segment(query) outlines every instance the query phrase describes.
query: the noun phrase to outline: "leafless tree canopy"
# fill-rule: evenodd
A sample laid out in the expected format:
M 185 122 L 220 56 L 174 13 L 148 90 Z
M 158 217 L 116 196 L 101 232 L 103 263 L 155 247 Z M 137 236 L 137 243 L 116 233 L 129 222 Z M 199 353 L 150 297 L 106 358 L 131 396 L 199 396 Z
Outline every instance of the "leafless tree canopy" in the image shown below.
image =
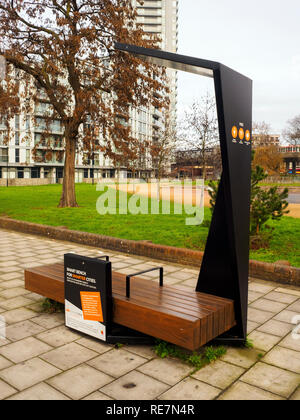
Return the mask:
M 86 151 L 101 150 L 116 163 L 133 161 L 136 155 L 136 140 L 131 137 L 129 125 L 129 106 L 145 106 L 151 104 L 161 109 L 167 102 L 163 91 L 165 72 L 161 69 L 143 62 L 137 57 L 118 52 L 114 48 L 114 42 L 118 41 L 146 47 L 156 47 L 157 39 L 146 37 L 140 26 L 136 24 L 136 11 L 129 0 L 41 0 L 37 1 L 15 0 L 0 0 L 0 53 L 4 54 L 8 63 L 33 78 L 36 86 L 44 92 L 50 104 L 47 116 L 49 125 L 51 120 L 59 120 L 63 128 L 65 147 L 65 162 L 63 192 L 59 206 L 77 206 L 74 183 L 76 151 L 80 148 Z M 18 102 L 16 95 L 16 88 L 7 75 L 6 86 L 0 97 L 0 114 L 10 116 L 17 112 Z M 82 133 L 80 129 L 85 123 L 87 127 Z M 100 136 L 104 141 L 101 145 L 98 141 Z M 162 92 L 154 97 L 153 92 Z
M 207 156 L 213 148 L 219 145 L 218 124 L 216 112 L 216 107 L 215 98 L 208 93 L 202 97 L 200 101 L 195 101 L 190 108 L 185 114 L 185 116 L 181 124 L 181 147 L 185 150 L 194 150 L 200 153 L 201 157 L 201 164 L 203 167 L 203 177 L 206 178 L 207 160 Z
M 293 146 L 295 146 L 300 145 L 300 115 L 297 115 L 292 119 L 287 122 L 287 126 L 283 133 L 284 137 L 289 144 Z
M 168 167 L 170 167 L 173 159 L 178 140 L 177 135 L 177 128 L 176 123 L 172 117 L 167 113 L 164 126 L 159 130 L 158 129 L 157 138 L 153 142 L 151 146 L 151 156 L 154 168 L 155 168 L 158 179 L 161 179 L 168 171 Z

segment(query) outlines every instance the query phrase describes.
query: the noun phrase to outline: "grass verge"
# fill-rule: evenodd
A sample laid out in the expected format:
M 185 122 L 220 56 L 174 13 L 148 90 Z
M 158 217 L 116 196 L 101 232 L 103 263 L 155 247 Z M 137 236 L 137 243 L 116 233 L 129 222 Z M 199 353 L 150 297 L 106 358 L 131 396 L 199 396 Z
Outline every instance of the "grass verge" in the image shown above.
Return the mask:
M 171 204 L 170 214 L 163 215 L 159 214 L 114 214 L 98 215 L 96 208 L 96 203 L 103 193 L 96 190 L 96 186 L 84 184 L 77 184 L 76 189 L 79 208 L 71 208 L 61 209 L 57 207 L 61 192 L 61 185 L 56 185 L 21 187 L 0 187 L 0 215 L 5 215 L 15 219 L 54 226 L 63 226 L 69 229 L 133 240 L 147 240 L 157 244 L 166 245 L 197 250 L 204 250 L 211 218 L 210 208 L 205 208 L 205 222 L 199 226 L 186 226 L 186 218 L 192 216 L 186 213 L 180 214 L 175 214 L 173 204 Z M 294 266 L 300 267 L 300 219 L 285 217 L 278 221 L 268 221 L 269 226 L 275 228 L 269 248 L 251 251 L 250 258 L 271 263 L 280 260 L 288 260 Z M 120 193 L 120 197 L 117 198 L 117 205 L 120 198 L 124 199 L 124 193 Z M 151 209 L 151 201 L 149 200 L 147 208 Z M 164 204 L 160 201 L 160 210 Z

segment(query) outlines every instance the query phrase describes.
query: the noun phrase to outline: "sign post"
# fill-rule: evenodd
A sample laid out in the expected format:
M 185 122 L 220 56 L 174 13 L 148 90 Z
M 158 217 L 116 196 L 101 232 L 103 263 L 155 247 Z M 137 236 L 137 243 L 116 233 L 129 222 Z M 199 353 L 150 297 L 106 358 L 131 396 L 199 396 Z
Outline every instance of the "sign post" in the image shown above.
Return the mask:
M 146 48 L 116 42 L 115 48 L 126 53 L 136 55 L 145 61 L 156 65 L 192 73 L 214 79 L 223 170 L 211 224 L 196 291 L 234 300 L 235 304 L 236 325 L 224 339 L 229 342 L 244 343 L 247 337 L 248 283 L 249 265 L 249 234 L 250 212 L 251 174 L 251 143 L 252 121 L 252 80 L 222 64 L 217 62 L 175 54 L 159 50 Z
M 111 263 L 108 261 L 101 261 L 96 258 L 83 257 L 75 254 L 65 254 L 65 320 L 66 326 L 106 342 L 110 330 L 112 317 L 112 302 Z

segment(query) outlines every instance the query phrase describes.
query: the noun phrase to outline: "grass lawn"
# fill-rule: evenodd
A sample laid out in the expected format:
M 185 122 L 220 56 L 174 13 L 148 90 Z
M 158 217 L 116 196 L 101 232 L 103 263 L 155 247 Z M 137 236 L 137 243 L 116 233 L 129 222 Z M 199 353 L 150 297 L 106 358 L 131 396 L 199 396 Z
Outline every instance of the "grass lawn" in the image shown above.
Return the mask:
M 292 187 L 300 187 L 300 182 L 288 183 L 283 183 L 285 182 L 279 183 L 281 182 L 276 183 L 272 183 L 263 182 L 259 183 L 260 186 L 273 187 L 287 188 Z
M 148 240 L 154 243 L 198 250 L 204 250 L 208 229 L 208 224 L 197 226 L 186 226 L 185 221 L 187 216 L 174 214 L 168 215 L 108 215 L 100 216 L 96 210 L 96 203 L 102 192 L 96 191 L 96 186 L 77 183 L 76 188 L 79 208 L 69 209 L 57 209 L 61 191 L 61 185 L 55 185 L 28 187 L 0 187 L 0 215 L 6 215 L 13 218 L 30 222 L 55 226 L 64 226 L 70 229 L 135 240 Z M 300 266 L 300 219 L 284 217 L 280 222 L 271 221 L 267 224 L 276 228 L 274 233 L 270 248 L 251 252 L 251 258 L 268 262 L 274 262 L 280 259 L 288 260 L 295 266 Z M 205 208 L 205 220 L 209 221 L 211 217 L 210 209 Z

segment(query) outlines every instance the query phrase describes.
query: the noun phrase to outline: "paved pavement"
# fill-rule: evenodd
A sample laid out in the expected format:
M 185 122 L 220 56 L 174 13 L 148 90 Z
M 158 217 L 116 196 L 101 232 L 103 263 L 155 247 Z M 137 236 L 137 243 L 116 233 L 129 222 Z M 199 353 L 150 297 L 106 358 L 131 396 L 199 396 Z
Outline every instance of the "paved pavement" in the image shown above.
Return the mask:
M 6 321 L 6 339 L 0 339 L 0 399 L 24 400 L 37 399 L 139 400 L 146 399 L 189 399 L 280 400 L 285 399 L 300 400 L 300 341 L 293 338 L 291 332 L 294 327 L 292 318 L 300 314 L 300 289 L 280 286 L 272 283 L 255 280 L 250 281 L 249 334 L 256 347 L 250 350 L 229 348 L 226 355 L 219 361 L 191 375 L 193 368 L 176 360 L 157 359 L 150 346 L 125 346 L 118 350 L 111 346 L 64 328 L 64 314 L 41 314 L 41 297 L 24 290 L 23 269 L 62 260 L 63 254 L 70 251 L 89 256 L 98 255 L 100 250 L 65 242 L 0 230 L 0 314 Z M 183 288 L 195 287 L 198 272 L 193 268 L 163 263 L 166 273 L 165 282 Z M 157 261 L 110 252 L 114 270 L 126 273 L 157 265 Z
M 293 193 L 295 194 L 289 194 L 288 201 L 288 202 L 292 204 L 292 203 L 295 204 L 300 204 L 300 194 L 298 193 L 299 194 Z

